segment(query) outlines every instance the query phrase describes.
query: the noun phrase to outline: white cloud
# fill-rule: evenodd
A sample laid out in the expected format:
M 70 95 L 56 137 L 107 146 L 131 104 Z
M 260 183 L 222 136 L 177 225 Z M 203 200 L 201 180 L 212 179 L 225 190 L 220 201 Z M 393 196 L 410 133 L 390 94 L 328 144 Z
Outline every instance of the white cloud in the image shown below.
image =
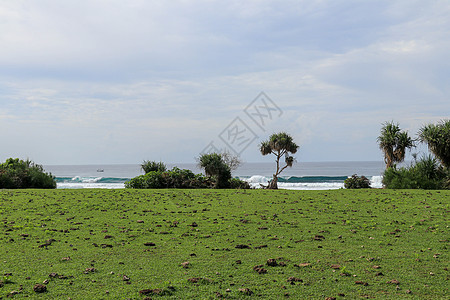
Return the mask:
M 130 156 L 140 160 L 150 153 L 159 153 L 168 161 L 189 161 L 253 100 L 260 91 L 265 91 L 284 111 L 283 117 L 264 132 L 257 132 L 262 140 L 271 131 L 286 130 L 292 133 L 302 146 L 302 160 L 325 160 L 378 159 L 379 155 L 375 140 L 382 122 L 389 120 L 399 121 L 403 127 L 414 131 L 423 124 L 445 117 L 448 111 L 450 32 L 450 5 L 445 1 L 352 1 L 338 2 L 316 1 L 215 1 L 65 1 L 44 0 L 37 2 L 17 0 L 0 2 L 0 122 L 4 130 L 0 136 L 9 141 L 0 153 L 0 160 L 7 156 L 30 156 L 45 163 L 130 162 Z M 243 153 L 247 160 L 260 160 L 256 146 Z

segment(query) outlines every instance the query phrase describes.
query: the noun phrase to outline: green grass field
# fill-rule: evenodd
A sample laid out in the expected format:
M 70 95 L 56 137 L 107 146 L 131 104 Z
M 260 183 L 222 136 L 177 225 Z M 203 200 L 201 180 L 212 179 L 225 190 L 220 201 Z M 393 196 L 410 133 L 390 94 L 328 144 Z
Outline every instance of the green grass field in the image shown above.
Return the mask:
M 365 298 L 388 299 L 449 299 L 449 236 L 448 219 L 450 191 L 388 190 L 279 191 L 259 190 L 2 190 L 0 194 L 0 272 L 0 297 L 44 299 L 247 299 L 327 299 L 352 299 Z M 43 284 L 47 289 L 42 294 L 34 291 L 35 284 Z

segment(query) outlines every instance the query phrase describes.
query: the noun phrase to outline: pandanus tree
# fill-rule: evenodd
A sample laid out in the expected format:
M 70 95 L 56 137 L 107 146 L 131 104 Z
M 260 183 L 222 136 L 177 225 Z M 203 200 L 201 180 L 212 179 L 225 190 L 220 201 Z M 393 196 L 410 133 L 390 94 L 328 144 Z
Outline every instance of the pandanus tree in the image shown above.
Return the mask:
M 398 123 L 396 124 L 393 122 L 385 122 L 382 127 L 380 136 L 377 139 L 380 148 L 383 152 L 384 156 L 384 160 L 386 164 L 386 169 L 394 166 L 398 162 L 403 162 L 405 158 L 406 149 L 411 149 L 414 145 L 414 140 L 409 136 L 407 132 L 401 130 Z
M 429 149 L 442 164 L 445 168 L 450 168 L 450 120 L 442 120 L 437 124 L 429 124 L 422 127 L 419 131 L 419 140 L 426 143 Z
M 162 162 L 158 162 L 154 161 L 144 160 L 142 164 L 141 163 L 141 168 L 145 173 L 146 174 L 153 171 L 165 172 L 167 169 L 166 165 Z
M 269 189 L 278 189 L 278 177 L 281 172 L 288 167 L 292 167 L 294 161 L 294 157 L 290 154 L 295 154 L 299 147 L 295 142 L 294 144 L 293 138 L 288 134 L 284 132 L 280 132 L 282 133 L 272 134 L 267 141 L 261 142 L 260 147 L 261 154 L 265 156 L 271 154 L 275 155 L 276 159 L 276 170 L 274 174 L 272 179 L 267 187 Z M 280 161 L 284 155 L 285 166 L 280 165 Z
M 205 170 L 205 174 L 210 178 L 214 178 L 215 182 L 215 188 L 228 188 L 230 184 L 229 181 L 231 178 L 231 169 L 226 163 L 221 155 L 217 153 L 211 153 L 209 154 L 202 154 L 198 159 L 199 163 L 198 164 L 199 167 Z

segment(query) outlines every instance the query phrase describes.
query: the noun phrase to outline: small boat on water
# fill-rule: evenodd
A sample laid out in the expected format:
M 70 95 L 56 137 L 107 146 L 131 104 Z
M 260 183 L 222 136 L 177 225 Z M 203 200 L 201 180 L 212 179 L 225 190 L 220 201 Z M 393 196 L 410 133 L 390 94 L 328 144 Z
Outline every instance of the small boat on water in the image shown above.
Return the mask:
M 104 172 L 104 169 L 97 169 L 97 172 Z

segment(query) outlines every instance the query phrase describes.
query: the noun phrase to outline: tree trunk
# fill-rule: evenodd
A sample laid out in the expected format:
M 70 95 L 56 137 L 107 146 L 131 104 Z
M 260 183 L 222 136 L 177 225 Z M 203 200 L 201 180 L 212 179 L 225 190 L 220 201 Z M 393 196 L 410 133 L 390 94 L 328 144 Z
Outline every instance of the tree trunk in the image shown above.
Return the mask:
M 388 169 L 392 167 L 393 167 L 394 163 L 393 164 L 393 159 L 391 157 L 387 157 L 385 160 L 386 164 L 386 169 Z
M 274 178 L 270 181 L 268 186 L 267 189 L 278 189 L 277 182 L 278 182 L 278 178 L 274 173 L 273 177 Z

